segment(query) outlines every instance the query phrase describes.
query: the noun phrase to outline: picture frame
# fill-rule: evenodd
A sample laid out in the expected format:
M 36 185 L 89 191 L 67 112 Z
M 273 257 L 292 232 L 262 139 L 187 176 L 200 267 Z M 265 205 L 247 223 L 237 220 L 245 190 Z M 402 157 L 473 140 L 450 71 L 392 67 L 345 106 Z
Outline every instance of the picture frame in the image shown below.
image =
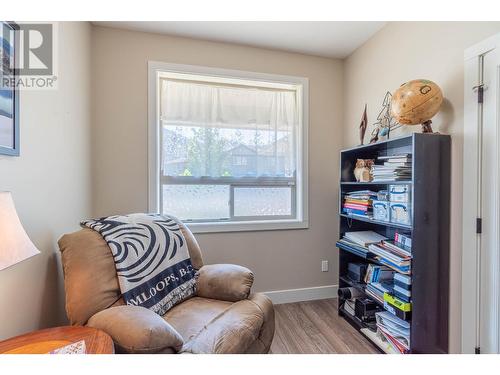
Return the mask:
M 14 32 L 20 28 L 15 22 L 0 22 L 1 31 L 0 36 L 1 47 L 0 84 L 0 155 L 19 156 L 20 154 L 19 102 L 19 92 L 8 82 L 16 81 L 18 74 L 16 67 L 16 63 L 18 56 L 18 33 Z

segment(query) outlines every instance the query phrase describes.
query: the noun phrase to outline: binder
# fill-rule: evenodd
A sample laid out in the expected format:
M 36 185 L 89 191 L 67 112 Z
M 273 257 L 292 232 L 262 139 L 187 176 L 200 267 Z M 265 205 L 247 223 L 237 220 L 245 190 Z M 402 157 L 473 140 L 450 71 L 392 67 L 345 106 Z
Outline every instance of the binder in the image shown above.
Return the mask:
M 406 321 L 411 319 L 411 303 L 403 301 L 387 293 L 384 293 L 384 307 L 387 311 L 401 319 Z
M 398 299 L 386 292 L 385 294 L 384 292 L 384 301 L 397 308 L 401 310 L 406 312 L 410 312 L 411 310 L 411 303 L 404 302 Z

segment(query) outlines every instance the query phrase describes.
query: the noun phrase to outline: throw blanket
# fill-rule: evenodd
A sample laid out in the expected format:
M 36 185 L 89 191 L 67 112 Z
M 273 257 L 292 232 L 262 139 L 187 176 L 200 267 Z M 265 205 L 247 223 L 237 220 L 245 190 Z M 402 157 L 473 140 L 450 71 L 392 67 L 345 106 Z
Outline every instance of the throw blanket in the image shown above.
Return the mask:
M 186 242 L 176 218 L 168 216 L 152 214 L 132 214 L 124 216 L 110 216 L 99 219 L 82 221 L 80 225 L 88 227 L 98 232 L 108 244 L 112 252 L 121 291 L 126 304 L 140 306 L 148 308 L 160 315 L 164 315 L 173 306 L 195 293 L 195 271 L 191 263 Z

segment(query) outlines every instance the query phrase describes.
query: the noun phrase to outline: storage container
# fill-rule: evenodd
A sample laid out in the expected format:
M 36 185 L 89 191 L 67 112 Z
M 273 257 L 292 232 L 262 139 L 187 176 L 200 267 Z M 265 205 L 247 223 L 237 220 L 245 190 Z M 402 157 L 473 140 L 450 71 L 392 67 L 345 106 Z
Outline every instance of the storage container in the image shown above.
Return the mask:
M 390 202 L 390 221 L 394 223 L 407 225 L 411 225 L 411 204 L 403 202 Z
M 389 188 L 389 200 L 392 202 L 403 202 L 407 203 L 411 202 L 411 186 L 409 185 L 390 185 Z
M 384 201 L 389 201 L 389 194 L 388 190 L 381 190 L 377 192 L 377 200 Z
M 378 200 L 372 200 L 373 215 L 373 219 L 375 220 L 384 221 L 390 221 L 390 216 L 389 203 L 388 201 Z

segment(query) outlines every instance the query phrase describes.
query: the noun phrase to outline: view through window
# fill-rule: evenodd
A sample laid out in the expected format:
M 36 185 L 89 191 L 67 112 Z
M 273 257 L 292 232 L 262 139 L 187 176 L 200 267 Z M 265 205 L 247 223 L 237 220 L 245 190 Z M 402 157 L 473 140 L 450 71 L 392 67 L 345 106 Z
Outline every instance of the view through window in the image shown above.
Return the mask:
M 292 219 L 297 218 L 297 174 L 299 170 L 301 121 L 300 117 L 301 103 L 300 85 L 201 77 L 175 74 L 173 78 L 163 74 L 159 79 L 160 105 L 160 182 L 160 206 L 163 213 L 172 214 L 185 221 L 201 222 L 214 221 L 250 221 Z

